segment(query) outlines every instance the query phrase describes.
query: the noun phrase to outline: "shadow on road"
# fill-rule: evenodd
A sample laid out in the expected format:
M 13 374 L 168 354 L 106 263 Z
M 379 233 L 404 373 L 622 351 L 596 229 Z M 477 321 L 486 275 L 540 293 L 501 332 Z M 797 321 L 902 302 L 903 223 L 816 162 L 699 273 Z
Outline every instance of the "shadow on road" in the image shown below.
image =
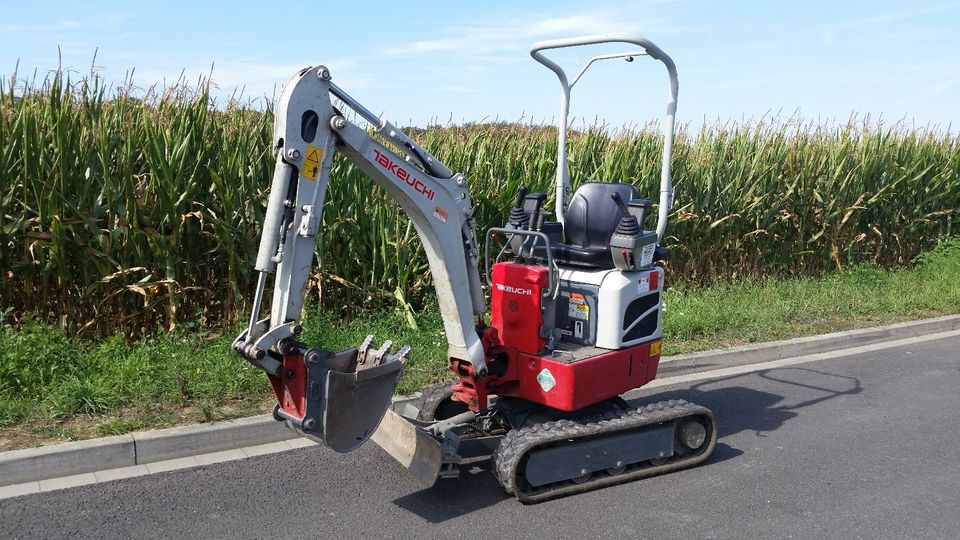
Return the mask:
M 440 479 L 433 487 L 409 494 L 394 500 L 394 504 L 419 516 L 432 523 L 438 523 L 490 507 L 509 497 L 499 484 L 492 470 L 492 460 L 488 458 L 463 467 L 459 479 L 447 480 Z
M 720 440 L 705 466 L 740 457 L 744 452 L 723 442 L 722 439 L 744 431 L 752 431 L 759 436 L 778 429 L 791 419 L 799 415 L 802 409 L 830 399 L 861 393 L 862 389 L 859 379 L 806 368 L 789 367 L 760 371 L 702 382 L 691 387 L 630 399 L 631 406 L 669 399 L 682 399 L 702 405 L 714 411 L 718 420 Z M 489 507 L 509 498 L 491 471 L 490 458 L 463 467 L 460 478 L 455 480 L 440 480 L 431 488 L 408 494 L 393 501 L 397 506 L 413 513 L 432 523 L 439 523 Z M 731 381 L 758 377 L 762 380 L 784 386 L 784 394 L 779 394 L 744 386 L 730 386 Z M 751 381 L 752 386 L 771 386 L 762 382 L 757 384 Z
M 760 436 L 778 429 L 791 419 L 799 415 L 801 409 L 832 399 L 858 394 L 863 390 L 859 379 L 804 367 L 788 367 L 764 370 L 704 381 L 691 387 L 630 399 L 630 403 L 637 406 L 654 401 L 673 399 L 682 399 L 702 405 L 712 410 L 717 418 L 720 437 L 727 437 L 745 431 L 751 431 Z M 752 382 L 749 386 L 730 386 L 730 381 L 760 378 L 760 384 Z M 772 386 L 764 381 L 783 387 L 783 393 L 776 393 L 757 389 L 758 386 Z

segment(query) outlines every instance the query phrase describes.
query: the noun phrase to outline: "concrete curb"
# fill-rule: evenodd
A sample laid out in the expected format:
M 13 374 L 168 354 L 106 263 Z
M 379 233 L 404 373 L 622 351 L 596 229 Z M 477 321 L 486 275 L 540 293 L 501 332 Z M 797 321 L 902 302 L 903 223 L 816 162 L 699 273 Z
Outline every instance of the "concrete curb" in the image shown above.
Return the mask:
M 130 434 L 118 436 L 87 440 L 36 448 L 17 450 L 0 453 L 0 485 L 6 485 L 26 482 L 126 466 L 135 464 L 135 448 L 134 437 Z
M 135 464 L 143 464 L 248 446 L 271 443 L 289 439 L 297 435 L 275 420 L 270 414 L 257 416 L 204 424 L 176 427 L 167 429 L 133 433 L 135 445 Z
M 10 485 L 151 463 L 299 438 L 297 434 L 273 418 L 271 414 L 163 429 L 12 451 L 0 452 L 0 487 Z M 419 398 L 419 392 L 409 396 L 394 397 L 392 407 L 397 410 Z
M 0 453 L 0 486 L 10 485 L 150 463 L 292 439 L 299 437 L 269 414 L 213 423 L 178 427 Z M 668 357 L 662 359 L 658 372 L 659 377 L 673 376 L 832 351 L 929 334 L 960 330 L 960 315 L 949 316 L 871 328 Z M 394 397 L 392 408 L 399 411 L 405 404 L 415 401 L 420 394 Z

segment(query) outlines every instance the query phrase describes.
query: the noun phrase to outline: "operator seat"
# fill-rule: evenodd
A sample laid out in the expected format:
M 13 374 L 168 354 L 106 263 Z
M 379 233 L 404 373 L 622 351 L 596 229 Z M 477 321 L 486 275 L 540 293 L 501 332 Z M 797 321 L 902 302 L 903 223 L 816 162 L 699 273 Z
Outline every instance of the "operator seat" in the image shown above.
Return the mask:
M 551 251 L 556 262 L 560 264 L 569 264 L 600 269 L 614 268 L 610 247 L 611 237 L 623 214 L 611 196 L 616 192 L 625 202 L 641 198 L 639 192 L 633 185 L 620 183 L 590 182 L 581 185 L 573 195 L 565 215 L 564 232 L 565 243 L 555 242 L 551 243 Z

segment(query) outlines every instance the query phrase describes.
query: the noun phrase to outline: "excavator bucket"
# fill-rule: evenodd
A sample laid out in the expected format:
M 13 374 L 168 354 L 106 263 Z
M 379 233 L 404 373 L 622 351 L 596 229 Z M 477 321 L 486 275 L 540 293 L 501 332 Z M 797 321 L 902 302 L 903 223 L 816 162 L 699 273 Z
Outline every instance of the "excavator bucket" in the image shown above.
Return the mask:
M 280 377 L 269 377 L 279 402 L 275 414 L 286 421 L 289 426 L 304 436 L 326 445 L 338 452 L 348 452 L 357 448 L 373 435 L 391 404 L 391 399 L 398 383 L 409 348 L 405 347 L 395 354 L 389 354 L 390 342 L 386 341 L 381 348 L 376 350 L 371 347 L 372 336 L 368 336 L 359 349 L 351 348 L 336 353 L 315 349 L 283 355 Z

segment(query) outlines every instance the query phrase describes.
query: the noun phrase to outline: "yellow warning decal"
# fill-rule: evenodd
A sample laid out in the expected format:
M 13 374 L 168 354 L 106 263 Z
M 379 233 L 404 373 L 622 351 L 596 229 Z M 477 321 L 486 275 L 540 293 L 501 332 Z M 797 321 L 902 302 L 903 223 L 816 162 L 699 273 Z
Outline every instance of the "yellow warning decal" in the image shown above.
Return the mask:
M 650 344 L 650 356 L 659 356 L 661 352 L 661 342 L 662 341 L 658 340 Z
M 575 293 L 571 293 L 568 298 L 568 318 L 581 320 L 582 321 L 588 321 L 590 318 L 590 308 L 582 294 Z
M 316 180 L 320 169 L 323 155 L 322 149 L 308 144 L 305 162 L 301 174 L 302 176 L 311 180 Z

